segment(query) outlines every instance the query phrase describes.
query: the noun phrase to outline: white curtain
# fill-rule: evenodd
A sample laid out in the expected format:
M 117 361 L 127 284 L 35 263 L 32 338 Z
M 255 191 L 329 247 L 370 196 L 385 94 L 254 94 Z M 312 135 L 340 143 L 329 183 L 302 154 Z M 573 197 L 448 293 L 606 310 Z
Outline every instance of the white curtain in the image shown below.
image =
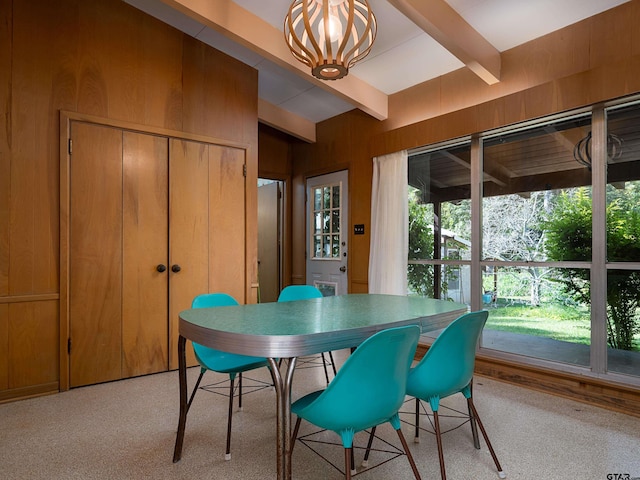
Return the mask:
M 407 150 L 373 158 L 373 172 L 371 214 L 371 233 L 369 267 L 368 275 L 369 293 L 407 295 L 408 229 L 408 173 Z

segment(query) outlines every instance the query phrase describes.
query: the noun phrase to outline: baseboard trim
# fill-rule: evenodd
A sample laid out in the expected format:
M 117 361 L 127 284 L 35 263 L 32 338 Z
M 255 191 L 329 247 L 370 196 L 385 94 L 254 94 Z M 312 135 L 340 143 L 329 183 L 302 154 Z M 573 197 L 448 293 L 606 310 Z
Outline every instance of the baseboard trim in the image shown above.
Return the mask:
M 59 393 L 59 383 L 57 382 L 48 383 L 34 386 L 0 391 L 0 404 L 36 397 Z

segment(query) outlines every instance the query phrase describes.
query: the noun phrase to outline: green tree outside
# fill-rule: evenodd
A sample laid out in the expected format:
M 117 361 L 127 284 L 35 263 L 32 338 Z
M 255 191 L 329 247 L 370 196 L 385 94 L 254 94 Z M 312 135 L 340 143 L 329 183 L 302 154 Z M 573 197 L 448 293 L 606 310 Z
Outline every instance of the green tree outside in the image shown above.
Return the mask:
M 592 212 L 590 191 L 586 188 L 579 188 L 572 191 L 563 192 L 555 198 L 555 204 L 543 224 L 546 231 L 545 249 L 549 260 L 558 261 L 592 261 Z M 607 257 L 610 262 L 638 261 L 640 256 L 640 186 L 636 183 L 628 183 L 627 188 L 619 191 L 609 184 L 607 194 L 608 202 L 606 211 L 607 231 Z M 640 304 L 640 272 L 632 270 L 607 270 L 607 314 L 608 344 L 615 349 L 633 350 L 634 336 L 640 332 L 640 319 L 638 315 Z M 590 282 L 588 269 L 567 268 L 559 270 L 561 274 L 556 280 L 562 285 L 566 294 L 580 303 L 590 304 Z

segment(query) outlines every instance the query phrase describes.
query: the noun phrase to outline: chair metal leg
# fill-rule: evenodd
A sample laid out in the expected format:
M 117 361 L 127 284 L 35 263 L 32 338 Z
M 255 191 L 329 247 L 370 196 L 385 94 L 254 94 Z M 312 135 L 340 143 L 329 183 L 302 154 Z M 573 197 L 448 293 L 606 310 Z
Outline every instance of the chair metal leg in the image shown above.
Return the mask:
M 328 352 L 328 353 L 332 367 L 334 378 L 337 374 L 337 372 L 334 359 L 331 351 Z
M 480 445 L 479 440 L 476 419 L 472 412 L 471 408 L 468 405 L 468 410 L 474 445 L 475 449 L 480 449 Z M 469 386 L 470 399 L 473 395 L 473 379 L 472 379 Z
M 299 417 L 298 417 L 295 425 L 291 440 L 290 456 L 292 455 L 295 444 L 295 443 L 301 422 L 301 418 Z
M 470 399 L 467 399 L 468 409 L 469 414 L 474 446 L 477 449 L 481 449 L 480 445 L 478 433 L 476 417 L 473 413 L 471 407 L 469 403 Z
M 446 474 L 444 460 L 442 442 L 439 420 L 438 411 L 433 411 L 434 419 L 434 424 L 437 442 L 439 460 L 441 476 L 441 480 L 446 480 Z
M 327 385 L 329 384 L 329 379 L 326 361 L 324 354 L 325 353 L 321 353 L 321 357 L 322 359 L 325 376 Z
M 419 431 L 420 427 L 419 428 L 420 420 L 420 412 L 419 414 L 420 406 L 420 400 L 417 398 L 415 398 L 415 430 L 414 443 L 420 443 L 419 435 Z
M 353 447 L 351 447 L 350 464 L 350 468 L 352 475 L 356 475 L 355 458 Z
M 353 455 L 353 449 L 351 448 L 346 448 L 344 449 L 345 453 L 345 478 L 346 480 L 350 480 L 351 478 L 352 470 L 351 470 Z
M 242 410 L 242 382 L 243 378 L 242 373 L 239 373 L 239 382 L 238 386 L 239 390 L 239 410 Z
M 367 446 L 362 464 L 361 463 L 362 467 L 368 467 L 368 460 L 373 440 L 375 436 L 376 428 L 378 427 L 374 426 L 371 430 Z
M 234 388 L 234 377 L 230 376 L 229 406 L 228 413 L 228 419 L 227 434 L 226 445 L 225 460 L 231 460 L 230 445 L 231 439 L 232 417 L 233 410 Z
M 500 478 L 506 478 L 506 475 L 502 469 L 485 429 L 478 415 L 477 411 L 473 402 L 472 398 L 468 398 L 468 406 L 476 420 L 485 441 L 493 459 L 497 469 Z
M 410 464 L 416 480 L 422 480 L 418 470 L 412 455 L 410 451 L 401 429 L 396 430 L 408 459 Z

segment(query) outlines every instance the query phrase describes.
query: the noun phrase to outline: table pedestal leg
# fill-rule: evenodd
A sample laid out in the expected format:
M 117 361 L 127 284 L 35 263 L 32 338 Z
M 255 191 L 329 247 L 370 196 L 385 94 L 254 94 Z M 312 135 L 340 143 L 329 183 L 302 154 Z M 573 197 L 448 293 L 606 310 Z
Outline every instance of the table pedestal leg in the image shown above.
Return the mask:
M 277 458 L 277 480 L 291 480 L 291 431 L 290 425 L 291 409 L 291 389 L 293 374 L 295 368 L 296 358 L 289 358 L 287 364 L 288 364 L 286 373 L 283 378 L 278 368 L 278 362 L 270 357 L 269 362 L 276 393 L 277 438 L 276 440 Z
M 180 400 L 180 408 L 179 421 L 175 444 L 173 461 L 174 463 L 178 462 L 181 458 L 185 429 L 187 412 L 188 408 L 187 401 L 187 383 L 186 360 L 185 345 L 186 347 L 186 338 L 179 335 L 178 346 L 179 376 Z

